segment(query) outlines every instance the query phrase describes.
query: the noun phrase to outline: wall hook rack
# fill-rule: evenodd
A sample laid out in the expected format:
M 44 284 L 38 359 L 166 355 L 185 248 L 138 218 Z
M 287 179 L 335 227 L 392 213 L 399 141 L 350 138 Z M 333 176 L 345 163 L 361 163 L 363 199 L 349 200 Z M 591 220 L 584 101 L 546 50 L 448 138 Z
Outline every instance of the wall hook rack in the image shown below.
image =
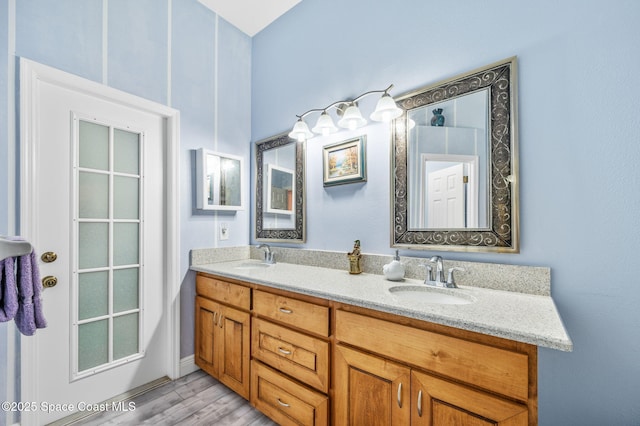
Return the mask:
M 30 243 L 26 241 L 13 239 L 10 237 L 4 237 L 0 236 L 0 260 L 3 260 L 9 257 L 15 257 L 25 255 L 31 253 L 33 249 Z

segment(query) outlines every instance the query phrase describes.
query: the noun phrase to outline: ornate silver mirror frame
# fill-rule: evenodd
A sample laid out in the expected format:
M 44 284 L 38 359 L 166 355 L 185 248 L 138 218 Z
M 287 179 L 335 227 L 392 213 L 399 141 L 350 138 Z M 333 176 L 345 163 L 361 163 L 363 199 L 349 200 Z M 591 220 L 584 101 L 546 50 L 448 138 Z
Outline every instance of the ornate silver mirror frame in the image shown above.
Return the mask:
M 257 142 L 256 153 L 256 217 L 255 222 L 256 240 L 260 241 L 304 243 L 306 238 L 305 215 L 305 169 L 305 143 L 296 141 L 285 133 Z M 279 168 L 285 168 L 294 170 L 292 189 L 289 200 L 281 200 L 277 209 L 270 208 L 264 204 L 282 193 L 283 188 L 277 187 L 278 193 L 268 197 L 265 192 L 267 183 L 272 181 L 265 174 Z M 282 205 L 290 204 L 290 209 Z
M 419 90 L 399 96 L 396 101 L 406 112 L 392 123 L 392 227 L 391 231 L 392 247 L 430 250 L 519 253 L 519 205 L 517 127 L 517 80 L 516 57 L 507 59 Z M 486 178 L 490 185 L 487 195 L 487 226 L 482 228 L 411 228 L 409 218 L 411 206 L 409 194 L 415 188 L 410 188 L 408 164 L 409 143 L 410 113 L 415 109 L 438 104 L 482 90 L 488 90 L 488 142 L 489 154 Z

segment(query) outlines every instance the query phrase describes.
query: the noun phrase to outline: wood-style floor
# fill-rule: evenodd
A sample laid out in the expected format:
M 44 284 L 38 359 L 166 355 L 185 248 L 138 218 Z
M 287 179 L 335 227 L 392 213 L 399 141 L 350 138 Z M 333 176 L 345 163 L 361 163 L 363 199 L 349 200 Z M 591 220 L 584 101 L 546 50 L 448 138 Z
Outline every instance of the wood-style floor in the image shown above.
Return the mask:
M 186 376 L 158 387 L 140 395 L 124 403 L 127 407 L 130 402 L 136 405 L 134 411 L 113 411 L 101 413 L 67 424 L 96 426 L 109 425 L 142 425 L 151 424 L 157 426 L 185 425 L 246 426 L 270 426 L 276 424 L 254 408 L 244 399 L 205 373 L 200 370 Z

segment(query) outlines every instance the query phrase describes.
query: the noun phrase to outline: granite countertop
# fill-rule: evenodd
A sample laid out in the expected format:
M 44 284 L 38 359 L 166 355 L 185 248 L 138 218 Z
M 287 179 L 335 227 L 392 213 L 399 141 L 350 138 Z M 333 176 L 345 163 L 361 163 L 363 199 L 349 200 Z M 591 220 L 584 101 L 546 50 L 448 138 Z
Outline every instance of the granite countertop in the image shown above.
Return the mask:
M 457 289 L 433 289 L 473 300 L 473 303 L 456 305 L 428 303 L 400 298 L 387 291 L 391 287 L 402 285 L 424 285 L 421 280 L 407 279 L 397 282 L 387 280 L 381 275 L 367 273 L 352 275 L 343 270 L 286 263 L 279 263 L 263 268 L 247 268 L 242 265 L 261 262 L 256 260 L 238 260 L 190 266 L 192 270 L 246 281 L 277 289 L 285 290 L 435 323 L 563 351 L 571 351 L 573 346 L 551 297 L 467 286 L 461 286 Z

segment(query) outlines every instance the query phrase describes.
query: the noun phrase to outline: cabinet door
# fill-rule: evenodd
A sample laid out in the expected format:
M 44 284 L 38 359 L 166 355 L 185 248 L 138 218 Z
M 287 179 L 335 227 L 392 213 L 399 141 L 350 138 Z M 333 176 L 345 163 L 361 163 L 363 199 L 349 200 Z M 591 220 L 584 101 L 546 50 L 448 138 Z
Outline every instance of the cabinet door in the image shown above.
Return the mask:
M 434 377 L 414 370 L 411 374 L 411 398 L 412 402 L 411 425 L 446 426 L 452 425 L 487 426 L 491 425 L 510 426 L 528 426 L 528 410 L 526 406 L 516 403 L 458 384 Z
M 221 315 L 218 321 L 218 330 L 219 336 L 218 341 L 223 344 L 218 349 L 218 372 L 217 376 L 219 380 L 244 398 L 249 400 L 249 389 L 250 337 L 250 314 L 222 305 L 220 311 Z
M 202 297 L 196 297 L 195 314 L 195 364 L 212 376 L 217 377 L 217 366 L 219 357 L 218 352 L 223 344 L 217 341 L 220 334 L 217 330 L 221 306 L 217 303 Z
M 369 426 L 406 425 L 410 422 L 410 369 L 406 367 L 387 360 L 336 344 L 334 353 L 335 371 L 335 400 L 334 404 L 335 416 L 334 424 L 345 425 L 365 425 Z

